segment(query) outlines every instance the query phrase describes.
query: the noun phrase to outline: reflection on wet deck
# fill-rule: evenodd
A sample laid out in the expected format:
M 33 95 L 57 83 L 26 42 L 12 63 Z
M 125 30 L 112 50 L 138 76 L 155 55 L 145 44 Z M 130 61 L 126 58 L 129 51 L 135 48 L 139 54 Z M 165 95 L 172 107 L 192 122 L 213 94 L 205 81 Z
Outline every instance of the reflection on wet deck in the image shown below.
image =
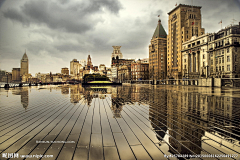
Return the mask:
M 54 159 L 89 159 L 93 160 L 138 159 L 146 160 L 151 159 L 178 159 L 175 157 L 169 157 L 174 155 L 181 159 L 188 159 L 192 156 L 203 156 L 197 159 L 239 159 L 240 157 L 236 157 L 240 151 L 240 94 L 240 89 L 227 89 L 184 86 L 163 86 L 139 85 L 99 88 L 84 88 L 80 85 L 63 85 L 65 86 L 26 87 L 20 88 L 0 89 L 0 148 L 1 158 L 4 153 L 17 153 L 20 155 L 53 155 Z M 220 158 L 213 155 L 228 156 L 228 158 Z

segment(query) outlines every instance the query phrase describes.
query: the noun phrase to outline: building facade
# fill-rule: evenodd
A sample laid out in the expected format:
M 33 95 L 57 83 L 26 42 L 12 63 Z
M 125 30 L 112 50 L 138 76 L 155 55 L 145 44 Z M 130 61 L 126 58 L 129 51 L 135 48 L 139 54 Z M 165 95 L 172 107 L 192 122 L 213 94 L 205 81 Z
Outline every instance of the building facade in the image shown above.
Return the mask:
M 81 64 L 78 63 L 80 62 L 76 60 L 78 59 L 73 59 L 70 63 L 70 75 L 74 77 L 76 77 L 79 73 L 80 67 L 81 69 Z
M 69 69 L 66 67 L 61 69 L 61 74 L 65 75 L 69 75 Z
M 208 69 L 209 63 L 209 54 L 207 53 L 208 47 L 208 35 L 210 34 L 203 34 L 205 35 L 197 36 L 199 37 L 194 36 L 189 40 L 185 42 L 183 42 L 182 53 L 182 73 L 183 79 L 190 79 L 207 78 L 209 74 L 209 67 Z
M 87 62 L 87 68 L 86 69 L 88 70 L 93 69 L 93 66 L 90 55 L 88 55 Z
M 149 63 L 141 63 L 140 59 L 139 61 L 135 62 L 134 61 L 131 65 L 131 80 L 148 80 L 149 78 Z
M 26 52 L 25 52 L 21 60 L 21 65 L 20 74 L 21 78 L 23 75 L 28 75 L 29 73 L 29 65 L 28 58 Z
M 149 69 L 150 73 L 149 78 L 152 80 L 166 79 L 166 74 L 167 72 L 166 67 L 167 49 L 167 35 L 162 25 L 160 20 L 159 19 L 157 27 L 155 31 L 151 40 L 151 44 L 149 46 Z
M 82 59 L 81 61 L 80 59 L 80 63 L 84 68 L 87 64 L 86 60 Z
M 181 79 L 182 77 L 182 57 L 181 53 L 182 47 L 182 43 L 186 41 L 191 39 L 191 37 L 195 35 L 198 36 L 203 35 L 205 31 L 202 27 L 201 29 L 202 24 L 201 19 L 201 7 L 199 6 L 192 6 L 183 4 L 179 4 L 179 5 L 169 12 L 168 15 L 169 15 L 168 22 L 167 53 L 167 78 Z
M 17 82 L 21 81 L 21 79 L 20 72 L 21 68 L 13 68 L 12 71 L 12 81 Z
M 111 60 L 116 59 L 122 59 L 123 57 L 123 56 L 120 50 L 121 46 L 112 46 L 113 48 L 113 52 L 111 58 Z M 113 64 L 113 63 L 114 62 L 110 63 Z
M 237 25 L 232 25 L 221 30 L 219 32 L 210 34 L 209 37 L 208 52 L 210 56 L 210 76 L 214 78 L 218 77 L 219 78 L 239 78 L 240 76 L 240 23 Z

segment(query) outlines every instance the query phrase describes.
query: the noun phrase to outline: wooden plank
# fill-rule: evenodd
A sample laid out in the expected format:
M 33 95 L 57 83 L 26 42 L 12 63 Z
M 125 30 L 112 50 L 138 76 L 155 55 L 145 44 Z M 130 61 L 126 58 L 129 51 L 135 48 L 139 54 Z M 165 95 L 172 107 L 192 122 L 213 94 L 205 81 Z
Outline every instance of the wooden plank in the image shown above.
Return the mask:
M 137 145 L 135 146 L 131 146 L 132 149 L 137 159 L 138 160 L 151 160 L 151 158 L 143 147 L 142 145 Z
M 107 114 L 105 109 L 104 100 L 99 100 L 100 108 L 101 122 L 102 130 L 103 142 L 103 146 L 115 146 L 115 144 L 112 133 L 110 126 L 110 123 L 109 123 Z
M 137 136 L 141 143 L 153 159 L 165 159 L 164 155 L 155 145 L 152 140 L 148 138 L 150 137 L 145 136 L 147 135 L 135 124 L 142 123 L 138 121 L 134 115 L 128 112 L 129 115 L 128 115 L 124 112 L 122 112 L 122 116 L 128 123 L 131 128 L 134 132 L 136 136 Z M 130 119 L 133 118 L 134 118 L 134 120 Z
M 115 141 L 116 141 L 117 148 L 119 153 L 120 158 L 126 160 L 135 160 L 135 157 L 132 151 L 125 138 L 123 134 L 121 133 L 113 133 Z
M 86 119 L 85 119 L 81 134 L 77 145 L 79 147 L 85 147 L 89 148 L 90 141 L 91 127 L 92 123 L 93 109 L 94 109 L 93 106 L 90 106 L 87 113 Z
M 51 123 L 52 126 L 53 124 L 55 128 L 51 130 L 51 132 L 41 141 L 49 141 L 49 143 L 39 143 L 37 147 L 33 149 L 30 153 L 33 154 L 41 154 L 45 153 L 48 148 L 50 149 L 53 148 L 58 148 L 62 145 L 57 145 L 51 146 L 51 141 L 54 141 L 62 129 L 67 120 L 73 114 L 75 110 L 73 110 L 74 106 L 73 107 L 65 108 L 65 109 L 62 113 L 61 111 L 60 115 L 59 115 L 61 119 L 60 120 L 56 118 L 56 121 L 53 121 L 56 123 Z M 61 115 L 63 113 L 62 117 Z M 21 151 L 22 150 L 18 151 L 21 152 Z M 48 129 L 50 129 L 49 127 Z M 57 157 L 57 154 L 56 155 Z
M 73 155 L 74 152 L 77 145 L 77 143 L 80 133 L 83 123 L 83 121 L 85 118 L 88 108 L 89 107 L 85 106 L 84 107 L 83 109 L 81 105 L 82 111 L 81 109 L 81 113 L 78 116 L 69 136 L 68 137 L 66 141 L 71 141 L 75 143 L 65 143 L 59 155 L 59 157 L 66 159 L 72 159 Z M 76 129 L 78 128 L 78 133 L 76 133 L 77 130 Z M 72 134 L 73 133 L 75 134 Z
M 115 117 L 114 117 L 109 105 L 111 104 L 111 100 L 109 103 L 109 98 L 106 98 L 104 102 L 107 115 L 108 119 L 109 120 L 112 132 L 119 133 L 121 133 L 122 132 L 117 122 L 116 121 Z
M 55 155 L 59 156 L 57 155 L 61 153 L 59 153 L 62 149 L 64 145 L 65 144 L 60 141 L 65 141 L 66 141 L 68 136 L 70 133 L 71 129 L 72 129 L 74 124 L 76 120 L 76 115 L 78 116 L 82 108 L 79 107 L 73 110 L 74 112 L 70 114 L 67 115 L 63 120 L 64 124 L 63 122 L 63 127 L 61 131 L 59 133 L 56 139 L 54 140 L 55 142 L 59 141 L 61 142 L 59 143 L 54 143 L 50 146 L 53 148 L 58 148 L 56 149 L 51 150 L 50 148 L 45 154 L 48 155 Z M 74 146 L 70 144 L 69 144 L 67 145 Z
M 119 156 L 117 150 L 117 148 L 115 147 L 104 147 L 104 156 L 105 160 L 119 160 Z
M 44 127 L 45 125 L 45 128 L 47 123 L 48 125 L 48 121 L 49 123 L 51 119 L 48 119 L 46 114 L 43 118 L 42 116 L 42 120 L 44 121 L 39 121 L 38 124 L 34 124 L 38 127 L 31 129 L 33 130 L 23 130 L 23 132 L 20 132 L 23 134 L 18 134 L 12 137 L 7 141 L 3 143 L 5 146 L 5 143 L 12 143 L 10 144 L 17 143 L 12 146 L 21 146 L 23 145 L 19 143 L 22 143 L 22 141 L 18 141 L 18 139 L 22 139 L 22 136 L 23 138 L 26 134 L 30 134 L 32 135 L 37 134 L 40 130 L 41 132 L 42 127 Z M 51 115 L 52 116 L 58 112 L 61 108 L 58 111 Z M 46 123 L 44 123 L 45 120 Z M 46 119 L 45 117 L 46 115 Z M 40 126 L 39 124 L 40 122 Z
M 96 99 L 95 97 L 94 104 L 94 111 L 93 116 L 92 129 L 92 133 L 101 133 L 100 117 L 99 110 L 99 105 L 96 100 Z
M 76 148 L 73 158 L 73 160 L 87 160 L 88 158 L 89 148 L 83 147 L 84 146 Z
M 100 134 L 91 134 L 91 140 L 90 149 L 89 156 L 89 160 L 103 160 L 103 152 L 102 139 L 102 135 Z
M 123 133 L 125 136 L 130 146 L 131 145 L 140 145 L 140 143 L 138 139 L 136 137 L 132 131 L 126 123 L 122 118 L 117 118 L 116 121 L 117 119 L 118 123 L 120 126 L 123 132 Z

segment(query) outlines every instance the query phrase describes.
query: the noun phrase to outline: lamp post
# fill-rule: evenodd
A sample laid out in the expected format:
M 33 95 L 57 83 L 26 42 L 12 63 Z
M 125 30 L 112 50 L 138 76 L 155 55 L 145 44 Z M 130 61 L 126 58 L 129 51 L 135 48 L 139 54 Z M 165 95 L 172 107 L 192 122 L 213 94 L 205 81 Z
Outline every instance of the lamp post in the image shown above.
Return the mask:
M 9 88 L 8 79 L 8 73 L 6 73 L 7 77 L 7 84 L 5 84 L 4 88 Z

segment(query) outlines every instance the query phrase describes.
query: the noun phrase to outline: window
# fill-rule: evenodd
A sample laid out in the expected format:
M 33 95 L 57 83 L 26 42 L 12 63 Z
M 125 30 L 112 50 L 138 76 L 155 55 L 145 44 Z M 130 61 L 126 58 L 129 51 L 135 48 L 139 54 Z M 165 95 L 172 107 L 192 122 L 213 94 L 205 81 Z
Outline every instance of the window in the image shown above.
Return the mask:
M 221 58 L 219 58 L 219 64 L 221 64 Z
M 222 57 L 222 63 L 224 63 L 224 57 Z
M 230 62 L 230 56 L 227 56 L 227 62 Z
M 216 67 L 216 72 L 218 72 L 218 67 Z
M 221 66 L 219 66 L 219 71 L 221 71 Z
M 205 67 L 205 62 L 203 62 L 203 67 Z
M 224 54 L 224 48 L 222 51 L 222 54 Z
M 203 54 L 203 59 L 205 59 L 205 54 Z
M 230 71 L 230 65 L 227 65 L 227 71 Z
M 224 66 L 222 66 L 222 71 L 224 71 Z
M 227 48 L 227 53 L 229 53 L 229 48 Z
M 186 62 L 186 59 L 184 59 L 184 62 Z

